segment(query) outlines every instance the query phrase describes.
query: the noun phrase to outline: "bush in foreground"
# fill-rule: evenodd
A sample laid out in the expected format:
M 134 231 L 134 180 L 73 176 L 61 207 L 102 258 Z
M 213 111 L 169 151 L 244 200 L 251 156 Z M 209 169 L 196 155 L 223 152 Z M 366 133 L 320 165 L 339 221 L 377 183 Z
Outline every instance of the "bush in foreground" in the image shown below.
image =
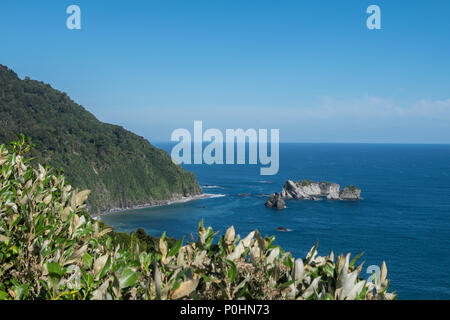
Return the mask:
M 183 239 L 168 242 L 164 234 L 156 245 L 148 246 L 149 252 L 140 249 L 139 232 L 130 241 L 121 241 L 128 246 L 121 245 L 112 229 L 90 218 L 84 210 L 90 190 L 76 191 L 65 180 L 64 176 L 54 173 L 50 168 L 39 165 L 34 169 L 30 164 L 30 160 L 24 157 L 31 147 L 22 135 L 19 141 L 11 144 L 12 152 L 8 152 L 3 144 L 0 149 L 0 299 L 395 299 L 395 294 L 387 292 L 388 285 L 386 264 L 382 263 L 380 279 L 374 283 L 364 281 L 359 276 L 362 266 L 355 266 L 356 259 L 350 260 L 350 254 L 334 258 L 333 252 L 325 257 L 317 256 L 317 243 L 304 259 L 294 259 L 290 254 L 274 244 L 274 237 L 262 238 L 257 229 L 240 240 L 232 226 L 214 243 L 216 232 L 199 224 L 197 241 L 191 240 L 184 245 Z

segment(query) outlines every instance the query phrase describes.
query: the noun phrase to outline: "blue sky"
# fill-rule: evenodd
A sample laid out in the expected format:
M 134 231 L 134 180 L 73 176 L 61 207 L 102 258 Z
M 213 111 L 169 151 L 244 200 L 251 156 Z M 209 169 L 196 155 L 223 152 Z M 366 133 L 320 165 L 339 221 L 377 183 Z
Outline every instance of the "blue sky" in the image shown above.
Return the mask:
M 0 2 L 0 63 L 9 66 L 21 76 L 41 80 L 66 93 L 103 121 L 121 125 L 153 141 L 169 141 L 172 130 L 179 128 L 193 129 L 193 120 L 203 120 L 203 128 L 279 128 L 281 142 L 369 142 L 450 143 L 450 1 L 330 1 L 242 0 L 76 1 L 50 0 L 32 1 L 16 0 Z M 368 30 L 366 26 L 366 9 L 371 3 L 381 7 L 381 30 Z M 80 5 L 82 30 L 66 29 L 66 8 L 72 4 Z

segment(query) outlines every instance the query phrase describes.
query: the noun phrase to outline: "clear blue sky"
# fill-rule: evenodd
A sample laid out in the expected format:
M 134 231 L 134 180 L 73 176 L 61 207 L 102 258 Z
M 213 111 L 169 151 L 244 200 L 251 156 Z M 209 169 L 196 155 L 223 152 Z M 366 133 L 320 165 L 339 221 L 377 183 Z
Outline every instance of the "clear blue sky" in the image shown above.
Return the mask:
M 122 125 L 152 141 L 168 141 L 173 130 L 180 127 L 192 130 L 193 120 L 203 120 L 204 128 L 279 128 L 281 141 L 320 142 L 367 142 L 450 143 L 450 1 L 365 1 L 235 0 L 81 1 L 47 0 L 33 1 L 15 0 L 0 2 L 0 63 L 9 66 L 21 76 L 41 80 L 65 92 L 103 121 Z M 82 30 L 66 29 L 66 8 L 72 4 L 80 5 L 82 13 Z M 366 9 L 372 3 L 381 7 L 381 30 L 367 30 L 366 25 Z

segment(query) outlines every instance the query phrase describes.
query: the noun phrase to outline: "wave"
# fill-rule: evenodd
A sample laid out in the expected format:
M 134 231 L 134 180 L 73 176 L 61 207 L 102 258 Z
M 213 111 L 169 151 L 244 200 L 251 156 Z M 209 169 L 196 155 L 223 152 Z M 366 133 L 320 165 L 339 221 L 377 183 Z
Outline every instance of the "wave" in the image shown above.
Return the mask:
M 260 193 L 262 194 L 257 194 L 256 196 L 261 198 L 265 198 L 270 196 L 272 194 L 266 194 Z
M 206 185 L 201 187 L 204 189 L 224 189 L 224 187 L 215 185 Z
M 225 194 L 211 194 L 205 193 L 203 194 L 207 197 L 204 198 L 217 198 L 224 197 L 227 195 Z
M 279 228 L 281 227 L 277 228 L 277 231 L 280 232 L 292 232 L 293 230 L 294 229 L 283 228 Z
M 177 199 L 171 200 L 163 200 L 158 202 L 132 206 L 125 208 L 113 208 L 108 211 L 102 213 L 102 215 L 106 215 L 111 213 L 120 212 L 124 212 L 132 210 L 152 208 L 155 207 L 168 206 L 176 204 L 189 202 L 192 201 L 206 199 L 224 197 L 227 195 L 223 194 L 215 194 L 204 193 L 200 194 L 186 197 L 182 197 Z

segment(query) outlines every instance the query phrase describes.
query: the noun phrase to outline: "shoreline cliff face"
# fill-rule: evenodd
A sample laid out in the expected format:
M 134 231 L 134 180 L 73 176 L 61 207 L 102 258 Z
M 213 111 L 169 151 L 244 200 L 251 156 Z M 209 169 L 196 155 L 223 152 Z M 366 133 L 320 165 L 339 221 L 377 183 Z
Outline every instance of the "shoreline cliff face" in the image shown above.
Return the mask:
M 96 214 L 114 209 L 135 207 L 148 204 L 156 204 L 202 194 L 201 188 L 193 174 L 184 170 L 181 166 L 174 164 L 168 153 L 153 146 L 145 139 L 119 126 L 100 122 L 95 116 L 70 99 L 67 94 L 54 89 L 50 85 L 27 78 L 23 80 L 7 67 L 0 65 L 0 143 L 8 143 L 16 139 L 19 133 L 29 137 L 35 146 L 31 154 L 39 163 L 46 163 L 55 168 L 63 170 L 69 181 L 75 187 L 81 189 L 89 189 L 93 192 L 87 204 L 90 214 Z
M 340 191 L 340 185 L 332 182 L 315 182 L 308 180 L 303 180 L 296 182 L 288 179 L 279 194 L 277 193 L 271 194 L 265 203 L 266 207 L 281 209 L 284 209 L 284 200 L 297 199 L 304 199 L 317 200 L 321 198 L 325 198 L 331 200 L 361 200 L 361 190 L 354 186 L 345 187 Z

